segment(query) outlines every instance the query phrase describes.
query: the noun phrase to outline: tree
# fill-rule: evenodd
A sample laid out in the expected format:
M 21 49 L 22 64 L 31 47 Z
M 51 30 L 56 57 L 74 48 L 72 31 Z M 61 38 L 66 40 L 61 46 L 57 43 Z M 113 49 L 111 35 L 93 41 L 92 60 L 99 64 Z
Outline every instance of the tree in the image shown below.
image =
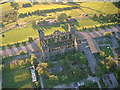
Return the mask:
M 116 68 L 116 64 L 114 60 L 111 56 L 110 56 L 106 58 L 107 62 L 106 61 L 106 66 L 109 70 L 110 71 L 114 71 Z
M 31 56 L 30 61 L 32 65 L 37 62 L 37 57 L 33 54 L 31 54 Z
M 19 4 L 15 2 L 11 2 L 10 6 L 11 5 L 15 10 L 18 10 L 19 6 Z
M 67 19 L 67 14 L 63 13 L 62 12 L 59 16 L 58 14 L 58 21 L 61 22 L 65 22 L 63 21 Z
M 50 75 L 49 78 L 51 80 L 58 80 L 58 77 L 54 75 Z
M 105 31 L 104 36 L 111 36 L 113 34 L 110 32 L 106 32 Z
M 22 49 L 20 52 L 19 50 L 19 55 L 24 55 L 25 53 Z
M 29 3 L 25 3 L 27 4 L 23 4 L 22 7 L 27 8 L 27 7 L 31 7 L 33 6 Z
M 30 36 L 29 35 L 28 40 L 30 43 L 33 42 L 33 38 L 34 37 Z
M 36 69 L 39 75 L 44 74 L 42 73 L 46 73 L 47 70 L 48 72 L 48 63 L 39 63 Z
M 86 87 L 90 87 L 94 84 L 90 81 L 85 81 L 84 84 Z
M 39 85 L 39 82 L 37 81 L 36 80 L 35 84 L 38 88 Z
M 104 51 L 100 51 L 100 57 L 103 57 L 104 58 L 106 54 L 105 53 Z
M 25 64 L 24 60 L 19 60 L 18 63 L 20 66 L 24 65 Z
M 26 58 L 25 62 L 26 64 L 30 62 L 30 59 L 28 58 Z

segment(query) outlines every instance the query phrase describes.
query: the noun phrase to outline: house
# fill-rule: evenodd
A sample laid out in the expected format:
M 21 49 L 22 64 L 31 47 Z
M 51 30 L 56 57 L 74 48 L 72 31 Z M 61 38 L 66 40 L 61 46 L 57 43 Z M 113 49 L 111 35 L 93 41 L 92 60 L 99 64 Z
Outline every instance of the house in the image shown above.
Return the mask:
M 35 68 L 36 67 L 32 66 L 30 68 L 32 76 L 32 82 L 36 82 L 37 80 L 35 72 Z
M 102 76 L 103 81 L 107 87 L 108 88 L 116 88 L 118 86 L 118 82 L 115 77 L 114 74 L 115 73 L 109 73 L 111 74 L 106 74 Z

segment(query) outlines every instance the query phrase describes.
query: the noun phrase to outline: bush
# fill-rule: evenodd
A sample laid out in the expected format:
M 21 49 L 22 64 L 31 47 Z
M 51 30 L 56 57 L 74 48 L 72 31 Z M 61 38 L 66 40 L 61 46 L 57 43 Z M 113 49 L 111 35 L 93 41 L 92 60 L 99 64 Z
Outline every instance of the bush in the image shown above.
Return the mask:
M 17 55 L 25 55 L 26 53 L 22 50 L 18 52 L 20 53 Z
M 9 49 L 13 48 L 11 47 L 13 46 L 8 44 L 7 47 Z
M 106 32 L 105 31 L 104 36 L 111 36 L 113 34 L 110 32 Z
M 5 46 L 1 46 L 1 49 L 4 50 L 5 48 Z
M 30 36 L 28 38 L 28 42 L 31 43 L 32 43 L 34 39 L 32 38 L 34 37 Z
M 38 88 L 39 85 L 39 82 L 37 81 L 36 80 L 35 84 Z
M 23 4 L 22 7 L 27 8 L 27 7 L 31 7 L 33 6 L 29 3 L 25 3 L 27 4 Z
M 26 42 L 24 42 L 20 43 L 24 46 L 26 46 Z
M 15 43 L 15 46 L 18 47 L 20 46 L 20 43 Z

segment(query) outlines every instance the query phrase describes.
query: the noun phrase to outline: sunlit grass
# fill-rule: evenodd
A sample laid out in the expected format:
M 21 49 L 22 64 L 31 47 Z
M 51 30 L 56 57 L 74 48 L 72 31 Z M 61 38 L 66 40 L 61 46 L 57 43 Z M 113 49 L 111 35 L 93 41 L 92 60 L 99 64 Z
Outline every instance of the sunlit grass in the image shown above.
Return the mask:
M 67 5 L 53 4 L 46 5 L 42 4 L 37 4 L 39 5 L 34 5 L 31 7 L 25 8 L 21 8 L 17 11 L 20 13 L 35 12 L 33 11 L 40 10 L 53 9 L 59 8 L 72 7 Z
M 38 37 L 37 36 L 37 30 L 35 30 L 33 29 L 31 24 L 29 25 L 28 25 L 24 28 L 20 28 L 12 29 L 4 33 L 5 37 L 2 37 L 2 44 L 12 43 L 15 42 L 24 40 L 28 38 L 28 36 Z
M 96 14 L 101 14 L 98 12 L 94 10 L 97 10 L 101 12 L 101 13 L 110 14 L 118 13 L 118 8 L 114 6 L 112 2 L 87 2 L 83 3 L 80 3 L 80 5 L 84 7 L 89 7 L 87 8 L 82 8 L 87 14 L 91 14 L 95 13 Z M 90 10 L 90 8 L 91 8 L 91 9 Z M 93 10 L 92 11 L 92 9 L 93 9 Z
M 1 12 L 2 10 L 1 14 L 2 13 L 8 12 L 8 11 L 13 9 L 10 5 L 9 1 L 8 3 L 2 4 L 1 3 L 0 8 L 2 9 Z

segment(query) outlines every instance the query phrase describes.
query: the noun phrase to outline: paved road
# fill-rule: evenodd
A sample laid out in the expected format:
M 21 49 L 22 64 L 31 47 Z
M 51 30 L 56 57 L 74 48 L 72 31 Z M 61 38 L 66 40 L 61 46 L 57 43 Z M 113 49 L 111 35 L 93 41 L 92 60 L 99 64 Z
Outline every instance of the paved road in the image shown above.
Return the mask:
M 84 51 L 88 61 L 90 69 L 92 73 L 96 73 L 97 66 L 96 62 L 96 58 L 94 57 L 89 48 L 86 48 L 85 51 Z

